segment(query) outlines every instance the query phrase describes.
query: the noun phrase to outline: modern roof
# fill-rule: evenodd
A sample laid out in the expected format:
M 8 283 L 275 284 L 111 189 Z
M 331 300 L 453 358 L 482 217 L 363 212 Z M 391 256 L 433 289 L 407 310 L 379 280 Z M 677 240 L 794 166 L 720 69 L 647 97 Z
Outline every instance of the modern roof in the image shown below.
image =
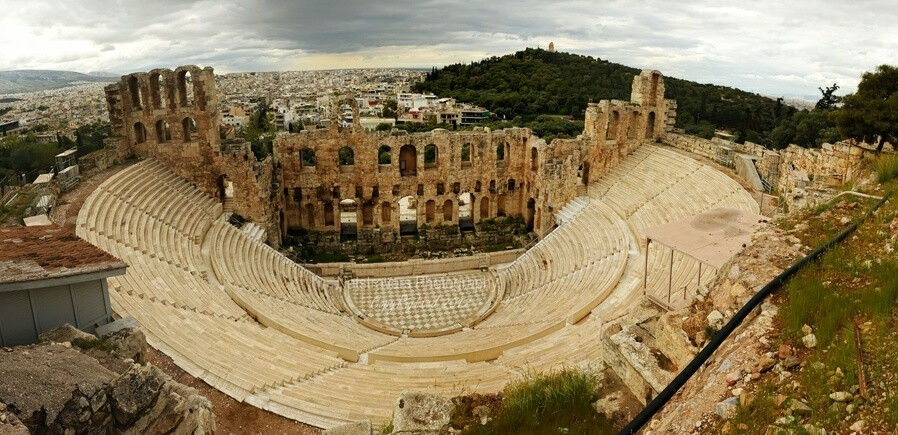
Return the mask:
M 5 284 L 71 277 L 78 275 L 95 274 L 110 276 L 123 274 L 127 265 L 117 258 L 105 252 L 75 235 L 72 231 L 55 226 L 16 227 L 0 227 L 0 288 Z
M 700 262 L 718 269 L 744 248 L 750 242 L 751 236 L 761 224 L 770 220 L 764 216 L 728 208 L 716 208 L 691 217 L 646 229 L 644 233 L 647 238 L 680 252 Z

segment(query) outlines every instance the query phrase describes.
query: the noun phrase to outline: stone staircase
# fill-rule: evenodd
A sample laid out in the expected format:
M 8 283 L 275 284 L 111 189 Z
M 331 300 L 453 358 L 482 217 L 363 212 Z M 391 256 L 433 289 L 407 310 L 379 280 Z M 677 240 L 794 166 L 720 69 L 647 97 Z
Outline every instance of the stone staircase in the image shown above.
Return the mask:
M 556 224 L 560 225 L 571 220 L 585 208 L 589 205 L 590 198 L 587 196 L 579 196 L 574 198 L 569 202 L 560 210 L 556 213 L 554 219 Z
M 265 236 L 265 230 L 259 227 L 252 222 L 248 222 L 242 226 L 241 229 L 249 238 L 255 241 L 264 242 Z

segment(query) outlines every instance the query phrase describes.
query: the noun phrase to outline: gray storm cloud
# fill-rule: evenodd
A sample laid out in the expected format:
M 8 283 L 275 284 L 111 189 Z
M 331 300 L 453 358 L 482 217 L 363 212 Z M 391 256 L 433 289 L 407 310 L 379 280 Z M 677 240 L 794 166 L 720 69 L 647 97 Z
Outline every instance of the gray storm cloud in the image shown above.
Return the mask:
M 696 0 L 682 2 L 568 1 L 555 2 L 494 0 L 489 2 L 419 1 L 364 2 L 343 0 L 327 1 L 225 0 L 216 1 L 146 0 L 98 1 L 73 0 L 16 2 L 0 0 L 0 5 L 15 6 L 16 13 L 0 18 L 0 26 L 8 30 L 0 37 L 0 45 L 13 48 L 0 54 L 0 69 L 45 68 L 52 69 L 130 71 L 189 63 L 211 65 L 219 71 L 243 71 L 377 66 L 426 67 L 461 61 L 468 62 L 554 41 L 561 50 L 595 56 L 636 67 L 655 68 L 681 78 L 729 85 L 773 95 L 815 95 L 817 87 L 839 82 L 845 90 L 854 87 L 861 72 L 898 59 L 898 36 L 887 30 L 898 16 L 898 4 L 891 0 L 790 2 L 763 0 L 752 2 Z

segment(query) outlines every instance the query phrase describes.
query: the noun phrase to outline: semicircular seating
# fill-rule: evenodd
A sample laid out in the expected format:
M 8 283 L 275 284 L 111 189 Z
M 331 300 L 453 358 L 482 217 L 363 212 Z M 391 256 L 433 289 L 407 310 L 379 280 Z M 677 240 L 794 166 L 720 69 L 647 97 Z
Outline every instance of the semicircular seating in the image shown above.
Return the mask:
M 637 248 L 643 229 L 722 205 L 757 211 L 752 198 L 724 174 L 685 156 L 654 146 L 643 146 L 591 187 L 589 205 L 510 264 L 499 267 L 486 278 L 476 271 L 461 280 L 487 286 L 496 303 L 485 313 L 446 336 L 395 336 L 368 326 L 350 311 L 344 291 L 354 285 L 351 279 L 346 285 L 323 279 L 224 221 L 219 205 L 154 160 L 142 161 L 111 176 L 85 201 L 77 222 L 77 234 L 129 263 L 127 275 L 109 279 L 113 308 L 121 315 L 131 315 L 141 323 L 151 345 L 166 353 L 183 369 L 238 400 L 325 428 L 350 420 L 371 419 L 376 425 L 389 420 L 392 402 L 402 390 L 417 389 L 451 395 L 466 391 L 496 391 L 528 369 L 545 370 L 562 364 L 586 366 L 602 360 L 600 333 L 603 322 L 619 315 L 643 291 L 633 275 L 641 276 L 643 258 Z M 675 285 L 691 280 L 691 265 L 677 261 Z M 424 275 L 413 279 L 438 290 L 446 277 Z M 395 285 L 396 277 L 364 282 L 377 288 Z M 660 256 L 649 264 L 653 271 L 670 265 Z

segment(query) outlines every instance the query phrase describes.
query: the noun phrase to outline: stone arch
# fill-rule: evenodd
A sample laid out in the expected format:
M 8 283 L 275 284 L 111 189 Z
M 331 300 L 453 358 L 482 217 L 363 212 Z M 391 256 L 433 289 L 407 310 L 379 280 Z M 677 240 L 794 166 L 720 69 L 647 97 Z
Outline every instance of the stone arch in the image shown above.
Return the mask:
M 192 141 L 196 138 L 196 134 L 197 130 L 195 120 L 191 117 L 185 117 L 182 121 L 182 127 L 183 141 L 188 142 Z
M 358 203 L 353 199 L 344 199 L 339 202 L 340 210 L 340 241 L 351 240 L 357 238 L 358 230 Z
M 611 113 L 609 124 L 606 136 L 606 139 L 617 139 L 619 131 L 620 118 L 620 114 L 617 110 L 613 110 Z
M 462 192 L 462 194 L 458 196 L 458 228 L 461 232 L 472 231 L 474 230 L 474 216 L 473 212 L 474 206 L 474 196 L 469 192 Z
M 374 224 L 374 203 L 369 201 L 363 204 L 362 209 L 362 222 L 364 226 L 369 226 Z
M 454 202 L 450 199 L 446 199 L 443 204 L 442 208 L 443 218 L 443 222 L 450 222 L 453 220 L 454 212 Z
M 162 120 L 156 121 L 155 130 L 157 143 L 162 143 L 171 141 L 171 130 L 168 122 Z
M 479 180 L 475 182 L 475 192 L 479 193 L 482 189 L 482 184 Z
M 311 147 L 305 147 L 300 150 L 300 154 L 301 164 L 304 167 L 313 167 L 317 165 L 317 161 L 315 152 Z
M 338 162 L 340 166 L 350 166 L 354 165 L 354 150 L 348 146 L 344 146 L 339 149 L 338 156 Z
M 516 181 L 513 179 L 509 179 L 507 182 L 507 191 L 509 192 L 513 192 L 515 189 Z
M 506 214 L 506 198 L 505 194 L 500 194 L 497 199 L 497 216 L 500 217 L 504 217 Z
M 489 219 L 490 215 L 490 199 L 487 195 L 480 199 L 480 220 Z
M 538 151 L 536 147 L 532 147 L 531 150 L 530 156 L 531 164 L 531 171 L 535 171 L 537 170 L 538 162 Z
M 647 139 L 654 138 L 655 123 L 656 116 L 654 110 L 648 113 L 646 124 L 646 132 L 645 136 Z
M 425 205 L 425 223 L 433 223 L 435 219 L 435 200 L 428 200 Z
M 500 164 L 505 162 L 506 154 L 506 144 L 502 143 L 499 143 L 496 147 L 496 161 Z
M 194 87 L 193 78 L 189 70 L 184 69 L 177 72 L 176 77 L 176 85 L 180 106 L 185 107 L 193 105 L 194 101 Z
M 460 155 L 461 167 L 467 167 L 471 166 L 471 143 L 464 143 L 461 148 Z
M 583 185 L 588 186 L 590 181 L 590 163 L 585 161 L 582 165 L 581 176 L 581 181 Z
M 533 231 L 536 206 L 535 206 L 536 202 L 534 198 L 530 198 L 527 202 L 525 218 L 525 222 L 529 230 Z
M 306 228 L 315 228 L 315 206 L 311 203 L 305 204 L 305 212 Z
M 132 108 L 138 110 L 142 109 L 142 98 L 141 91 L 138 78 L 133 75 L 129 77 L 128 84 L 129 91 L 131 98 L 131 102 Z
M 392 160 L 391 149 L 389 146 L 384 144 L 379 147 L 378 152 L 378 165 L 387 165 L 391 164 Z
M 138 144 L 146 142 L 146 130 L 142 122 L 136 122 L 133 126 L 135 141 Z
M 406 196 L 399 199 L 399 214 L 400 236 L 412 236 L 417 234 L 417 200 L 412 196 Z
M 334 208 L 332 202 L 329 201 L 324 204 L 323 208 L 324 216 L 324 227 L 332 227 L 334 224 Z
M 435 144 L 431 143 L 425 146 L 424 151 L 424 165 L 425 169 L 431 169 L 437 167 L 439 158 L 439 153 L 438 148 Z
M 631 114 L 631 119 L 628 128 L 628 138 L 632 139 L 637 137 L 640 114 L 638 111 L 633 111 Z
M 400 176 L 416 176 L 417 154 L 417 150 L 412 144 L 408 144 L 401 147 L 399 156 L 400 172 Z
M 392 207 L 390 202 L 385 201 L 381 203 L 381 226 L 387 226 L 391 225 L 391 221 Z
M 150 90 L 153 109 L 163 109 L 166 107 L 165 102 L 165 87 L 164 80 L 160 80 L 161 74 L 157 72 L 150 73 Z

